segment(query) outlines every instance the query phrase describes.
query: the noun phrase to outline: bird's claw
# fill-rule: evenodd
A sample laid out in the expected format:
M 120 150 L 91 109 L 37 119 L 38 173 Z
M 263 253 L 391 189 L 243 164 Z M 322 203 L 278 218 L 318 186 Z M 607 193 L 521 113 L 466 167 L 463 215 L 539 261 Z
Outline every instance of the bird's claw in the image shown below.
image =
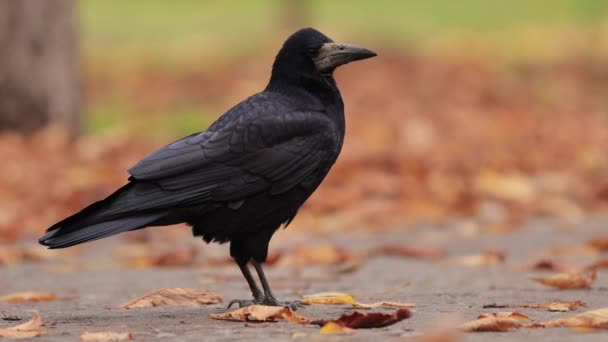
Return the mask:
M 295 300 L 297 301 L 279 301 L 273 298 L 274 299 L 265 299 L 263 302 L 264 305 L 275 306 L 289 307 L 291 309 L 295 311 L 300 308 L 304 308 L 304 303 L 301 301 Z
M 238 304 L 239 308 L 241 308 L 253 305 L 260 304 L 260 301 L 254 300 L 249 300 L 235 299 L 231 301 L 230 301 L 227 307 L 227 309 L 230 309 L 234 304 Z
M 248 306 L 262 304 L 260 305 L 275 306 L 288 307 L 294 311 L 305 306 L 303 302 L 298 300 L 294 301 L 279 301 L 273 298 L 269 299 L 257 300 L 253 299 L 249 300 L 235 299 L 229 302 L 227 309 L 230 309 L 233 305 L 238 304 L 239 308 L 247 307 Z

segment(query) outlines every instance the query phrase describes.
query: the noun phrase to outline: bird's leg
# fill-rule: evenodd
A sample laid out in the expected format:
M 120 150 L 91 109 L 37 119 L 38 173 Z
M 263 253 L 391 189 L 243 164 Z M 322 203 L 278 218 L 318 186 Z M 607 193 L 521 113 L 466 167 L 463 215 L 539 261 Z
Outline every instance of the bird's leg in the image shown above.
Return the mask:
M 298 308 L 303 306 L 300 301 L 278 301 L 274 296 L 264 273 L 261 263 L 254 260 L 252 262 L 260 279 L 264 292 L 264 297 L 262 303 L 266 305 L 273 306 L 287 306 L 294 310 Z
M 239 307 L 243 307 L 257 304 L 261 304 L 264 300 L 264 295 L 257 285 L 254 279 L 246 262 L 238 261 L 237 259 L 237 264 L 246 280 L 252 292 L 253 300 L 241 300 L 237 299 L 233 300 L 228 304 L 228 308 L 235 304 L 239 304 Z

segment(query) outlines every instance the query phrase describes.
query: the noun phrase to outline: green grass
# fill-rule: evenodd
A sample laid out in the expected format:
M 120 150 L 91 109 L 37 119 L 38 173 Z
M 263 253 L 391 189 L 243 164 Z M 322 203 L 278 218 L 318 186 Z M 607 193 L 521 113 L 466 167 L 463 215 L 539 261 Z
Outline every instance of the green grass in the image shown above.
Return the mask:
M 441 1 L 437 0 L 418 1 L 404 0 L 311 0 L 310 14 L 304 25 L 318 28 L 336 39 L 369 45 L 381 52 L 385 49 L 407 49 L 442 57 L 454 51 L 461 54 L 489 54 L 491 58 L 500 57 L 537 60 L 566 53 L 578 53 L 584 49 L 608 49 L 605 45 L 594 43 L 605 39 L 608 34 L 608 0 L 518 0 L 500 1 L 478 0 Z M 235 62 L 249 54 L 255 54 L 270 58 L 288 33 L 296 29 L 295 24 L 281 23 L 281 0 L 245 0 L 223 1 L 185 0 L 163 0 L 129 1 L 121 0 L 81 0 L 79 8 L 83 51 L 87 65 L 120 75 L 135 71 L 145 65 L 158 65 L 163 68 L 192 69 L 216 68 L 218 64 Z M 215 108 L 174 108 L 171 113 L 158 117 L 146 118 L 142 128 L 176 136 L 191 133 L 194 127 L 201 129 L 208 125 L 211 117 L 216 115 Z M 126 122 L 130 126 L 136 125 L 128 120 L 135 111 L 127 94 L 118 94 L 115 103 L 94 104 L 90 110 L 89 131 L 95 132 L 111 128 Z
M 222 59 L 228 54 L 239 56 L 265 46 L 274 46 L 292 27 L 276 30 L 280 26 L 280 0 L 246 0 L 224 1 L 182 0 L 148 0 L 144 2 L 116 0 L 85 0 L 80 4 L 85 52 L 94 57 L 135 56 L 154 61 L 173 61 L 201 55 Z M 501 39 L 511 36 L 517 40 L 527 29 L 557 30 L 574 27 L 595 28 L 608 20 L 608 0 L 554 0 L 550 1 L 530 0 L 493 1 L 475 0 L 446 1 L 432 0 L 423 1 L 395 0 L 335 0 L 331 1 L 313 0 L 310 15 L 306 23 L 341 38 L 385 41 L 401 47 L 405 41 L 416 44 L 422 44 L 440 39 L 469 39 L 476 35 L 486 38 L 494 33 Z M 512 44 L 508 39 L 501 44 Z

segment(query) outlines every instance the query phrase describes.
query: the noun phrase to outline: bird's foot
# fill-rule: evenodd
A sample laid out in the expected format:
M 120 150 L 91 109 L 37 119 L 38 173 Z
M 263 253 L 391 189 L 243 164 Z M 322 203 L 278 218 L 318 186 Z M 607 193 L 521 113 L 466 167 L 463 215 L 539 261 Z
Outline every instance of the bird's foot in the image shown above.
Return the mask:
M 262 300 L 250 299 L 252 300 L 235 299 L 231 301 L 230 301 L 227 307 L 229 310 L 234 304 L 238 304 L 238 307 L 241 308 L 254 305 L 258 305 L 263 304 Z
M 270 297 L 269 299 L 268 297 L 263 299 L 262 303 L 263 305 L 288 307 L 295 311 L 300 308 L 304 307 L 304 305 L 302 301 L 279 301 L 274 298 Z

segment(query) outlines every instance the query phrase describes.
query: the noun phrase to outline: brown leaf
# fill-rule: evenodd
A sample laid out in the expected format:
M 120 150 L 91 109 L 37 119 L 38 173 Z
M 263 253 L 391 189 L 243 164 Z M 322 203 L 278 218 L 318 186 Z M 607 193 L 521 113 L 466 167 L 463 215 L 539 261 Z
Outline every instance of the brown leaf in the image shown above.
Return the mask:
M 445 250 L 431 247 L 425 248 L 393 244 L 378 246 L 371 254 L 377 254 L 402 257 L 418 258 L 422 258 L 437 259 L 442 257 L 446 254 Z
M 321 243 L 323 244 L 311 245 L 297 245 L 293 253 L 284 255 L 279 259 L 277 263 L 282 266 L 320 265 L 329 265 L 341 263 L 349 261 L 353 259 L 353 257 L 349 252 L 330 243 Z
M 30 291 L 26 292 L 19 292 L 10 294 L 0 297 L 0 301 L 7 302 L 17 303 L 28 302 L 33 302 L 52 301 L 57 298 L 54 293 L 46 292 L 35 292 Z
M 328 319 L 312 321 L 312 324 L 323 326 L 330 322 L 336 323 L 342 326 L 354 329 L 371 328 L 378 328 L 390 325 L 411 317 L 411 310 L 404 308 L 402 308 L 390 314 L 378 313 L 361 313 L 356 311 L 351 314 L 342 316 L 335 320 L 326 320 Z
M 468 322 L 460 326 L 461 330 L 468 332 L 505 332 L 522 326 L 522 323 L 517 319 L 510 317 L 488 315 L 482 316 L 476 320 Z
M 384 301 L 380 301 L 382 302 L 366 303 L 361 303 L 357 302 L 353 304 L 353 306 L 358 308 L 369 309 L 381 307 L 389 307 L 393 308 L 408 307 L 414 307 L 417 305 L 414 303 L 406 303 L 398 302 Z
M 531 278 L 532 280 L 540 283 L 544 285 L 553 287 L 561 289 L 578 289 L 589 288 L 596 279 L 597 275 L 597 271 L 592 271 L 588 272 L 568 272 L 560 273 L 543 277 L 535 277 Z
M 545 322 L 541 323 L 544 327 L 569 327 L 580 328 L 603 329 L 608 329 L 608 308 L 603 308 L 595 310 L 583 312 L 579 314 L 565 318 L 558 319 Z
M 219 303 L 223 303 L 223 298 L 219 295 L 211 291 L 202 289 L 182 288 L 165 288 L 145 295 L 130 302 L 121 305 L 118 307 L 128 309 L 146 307 L 169 306 L 199 306 Z
M 356 329 L 349 328 L 332 321 L 330 321 L 321 327 L 320 331 L 320 334 L 349 334 L 356 333 Z
M 99 332 L 91 333 L 86 331 L 80 335 L 81 341 L 98 342 L 116 341 L 133 340 L 133 334 L 129 332 L 120 333 L 114 332 Z
M 252 305 L 228 312 L 216 314 L 210 314 L 209 317 L 220 320 L 242 321 L 249 322 L 272 322 L 280 320 L 289 320 L 301 324 L 310 324 L 309 320 L 297 314 L 288 307 L 282 307 L 258 305 Z
M 302 302 L 303 304 L 312 305 L 318 304 L 323 305 L 328 305 L 351 304 L 355 304 L 355 301 L 353 295 L 344 293 L 324 292 L 326 293 L 319 293 L 308 295 L 303 297 Z
M 552 259 L 540 259 L 529 266 L 528 269 L 535 270 L 551 270 L 560 272 L 567 271 L 573 271 L 578 268 L 574 265 L 564 262 Z
M 600 251 L 605 252 L 603 251 L 608 251 L 608 236 L 597 236 L 599 237 L 595 237 L 587 242 L 586 245 L 590 246 Z
M 38 328 L 42 325 L 42 320 L 39 314 L 37 312 L 30 321 L 12 327 L 0 329 L 0 337 L 5 337 L 18 339 L 23 338 L 29 338 L 39 336 L 45 333 Z
M 557 301 L 555 302 L 551 302 L 546 304 L 526 305 L 520 305 L 520 307 L 527 308 L 531 308 L 546 309 L 549 311 L 564 312 L 574 310 L 578 308 L 582 308 L 587 306 L 586 304 L 580 301 L 564 302 Z
M 584 269 L 591 270 L 595 270 L 604 268 L 608 268 L 608 258 L 602 258 L 597 260 L 596 260 L 585 266 Z

